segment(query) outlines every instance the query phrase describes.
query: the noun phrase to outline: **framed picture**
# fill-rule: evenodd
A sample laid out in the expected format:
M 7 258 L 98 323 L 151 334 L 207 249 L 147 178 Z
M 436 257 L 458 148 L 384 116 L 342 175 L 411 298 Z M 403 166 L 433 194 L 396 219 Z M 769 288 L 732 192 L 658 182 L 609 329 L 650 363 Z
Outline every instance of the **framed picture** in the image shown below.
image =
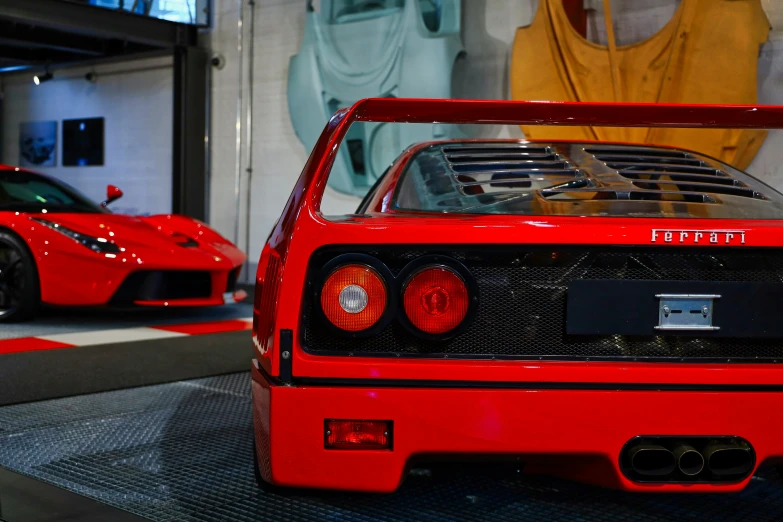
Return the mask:
M 104 118 L 89 118 L 87 119 L 77 119 L 63 120 L 63 166 L 100 166 L 104 164 Z
M 33 122 L 21 122 L 19 130 L 19 165 L 25 167 L 56 167 L 57 134 L 57 121 L 35 121 Z

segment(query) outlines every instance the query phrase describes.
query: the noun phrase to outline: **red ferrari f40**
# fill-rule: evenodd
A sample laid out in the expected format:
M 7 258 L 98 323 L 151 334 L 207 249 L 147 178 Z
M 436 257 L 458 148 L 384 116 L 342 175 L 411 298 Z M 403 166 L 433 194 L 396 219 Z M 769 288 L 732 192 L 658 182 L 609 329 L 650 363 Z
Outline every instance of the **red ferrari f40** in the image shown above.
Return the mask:
M 257 473 L 272 485 L 388 492 L 395 490 L 412 464 L 429 458 L 506 457 L 524 462 L 526 472 L 545 473 L 631 491 L 727 492 L 743 489 L 759 465 L 783 457 L 783 320 L 783 194 L 718 160 L 675 148 L 596 142 L 532 142 L 514 139 L 430 141 L 407 148 L 374 185 L 354 215 L 326 218 L 320 210 L 327 175 L 349 126 L 355 122 L 523 124 L 709 128 L 783 128 L 783 107 L 370 99 L 339 112 L 329 121 L 260 257 L 254 307 L 252 384 Z

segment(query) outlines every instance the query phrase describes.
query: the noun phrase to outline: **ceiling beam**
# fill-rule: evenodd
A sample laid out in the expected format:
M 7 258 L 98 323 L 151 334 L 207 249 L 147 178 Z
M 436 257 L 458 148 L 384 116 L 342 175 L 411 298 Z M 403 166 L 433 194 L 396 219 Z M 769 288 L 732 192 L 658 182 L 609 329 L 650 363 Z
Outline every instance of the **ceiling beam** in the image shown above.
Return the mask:
M 0 20 L 0 44 L 31 48 L 43 48 L 92 56 L 102 56 L 105 52 L 105 40 L 83 36 L 78 34 L 68 33 L 46 28 L 35 27 L 4 20 Z
M 171 48 L 178 46 L 197 45 L 197 27 L 134 14 L 125 11 L 113 10 L 80 3 L 73 3 L 60 0 L 0 0 L 0 19 L 11 21 L 99 38 L 118 39 L 163 48 Z
M 84 58 L 83 55 L 59 51 L 53 51 L 48 49 L 26 48 L 5 45 L 0 42 L 0 60 L 8 61 L 12 61 L 19 64 L 38 65 L 44 65 L 52 63 L 60 63 L 73 62 Z

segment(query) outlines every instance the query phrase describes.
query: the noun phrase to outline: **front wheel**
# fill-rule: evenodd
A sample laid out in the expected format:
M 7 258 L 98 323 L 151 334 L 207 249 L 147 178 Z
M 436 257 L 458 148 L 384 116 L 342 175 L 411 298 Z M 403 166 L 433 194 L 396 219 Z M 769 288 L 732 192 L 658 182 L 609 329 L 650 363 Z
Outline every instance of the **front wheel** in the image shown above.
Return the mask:
M 33 258 L 21 240 L 16 236 L 6 232 L 0 231 L 0 322 L 17 322 L 32 318 L 38 310 L 40 298 L 38 278 Z

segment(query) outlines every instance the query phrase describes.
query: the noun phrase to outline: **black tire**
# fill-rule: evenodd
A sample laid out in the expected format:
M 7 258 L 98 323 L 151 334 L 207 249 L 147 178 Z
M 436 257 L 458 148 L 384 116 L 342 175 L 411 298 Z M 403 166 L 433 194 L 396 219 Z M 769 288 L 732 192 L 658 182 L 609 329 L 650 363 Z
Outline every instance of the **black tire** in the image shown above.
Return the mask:
M 0 230 L 0 322 L 17 322 L 26 320 L 35 316 L 40 306 L 40 294 L 38 276 L 34 260 L 26 246 L 15 234 Z

